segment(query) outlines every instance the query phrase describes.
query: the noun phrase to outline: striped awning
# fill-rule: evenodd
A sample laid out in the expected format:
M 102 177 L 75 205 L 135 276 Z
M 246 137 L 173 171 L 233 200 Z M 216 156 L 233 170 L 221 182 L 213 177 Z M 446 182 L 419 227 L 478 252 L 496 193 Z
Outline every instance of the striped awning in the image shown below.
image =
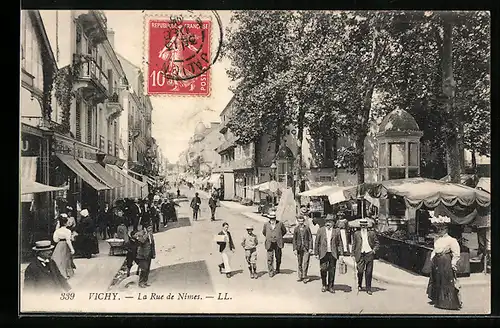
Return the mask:
M 112 195 L 109 197 L 113 198 L 108 200 L 113 203 L 116 199 L 125 198 L 145 198 L 148 194 L 148 187 L 147 183 L 141 181 L 134 178 L 126 172 L 118 167 L 114 165 L 108 164 L 104 169 L 110 174 L 117 180 L 121 182 L 123 186 L 115 189 L 111 190 Z
M 80 160 L 78 161 L 89 171 L 101 181 L 106 185 L 111 188 L 118 188 L 123 186 L 124 185 L 117 180 L 112 176 L 112 175 L 107 172 L 103 166 L 102 165 L 94 161 Z
M 20 176 L 21 184 L 21 191 L 22 193 L 21 198 L 21 202 L 31 202 L 33 199 L 33 193 L 28 193 L 24 194 L 23 191 L 27 189 L 23 187 L 23 183 L 32 182 L 36 182 L 37 166 L 37 157 L 29 157 L 23 156 L 20 161 L 21 177 Z
M 57 157 L 71 170 L 93 188 L 98 191 L 105 190 L 109 190 L 110 188 L 95 179 L 76 159 L 69 155 L 57 154 Z

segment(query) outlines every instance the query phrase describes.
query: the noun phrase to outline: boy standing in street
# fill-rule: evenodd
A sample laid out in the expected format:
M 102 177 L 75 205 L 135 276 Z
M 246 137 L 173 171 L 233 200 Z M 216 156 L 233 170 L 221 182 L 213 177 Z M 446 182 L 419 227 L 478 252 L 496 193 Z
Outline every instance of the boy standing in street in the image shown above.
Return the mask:
M 256 268 L 257 256 L 257 252 L 256 247 L 257 249 L 258 241 L 257 236 L 253 232 L 253 226 L 247 226 L 247 230 L 248 234 L 243 238 L 242 245 L 245 251 L 245 256 L 248 266 L 250 273 L 250 279 L 258 279 Z

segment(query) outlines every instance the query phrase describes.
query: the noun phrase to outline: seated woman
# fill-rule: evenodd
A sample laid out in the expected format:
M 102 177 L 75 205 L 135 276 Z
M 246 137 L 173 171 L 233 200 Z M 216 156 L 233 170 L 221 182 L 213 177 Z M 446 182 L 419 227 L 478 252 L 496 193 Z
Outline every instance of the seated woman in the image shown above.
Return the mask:
M 61 214 L 58 219 L 60 227 L 54 231 L 53 236 L 53 240 L 56 244 L 52 257 L 62 275 L 67 278 L 71 278 L 74 274 L 74 270 L 76 267 L 73 262 L 72 256 L 75 252 L 72 242 L 72 232 L 67 227 L 68 222 L 68 218 L 66 214 Z

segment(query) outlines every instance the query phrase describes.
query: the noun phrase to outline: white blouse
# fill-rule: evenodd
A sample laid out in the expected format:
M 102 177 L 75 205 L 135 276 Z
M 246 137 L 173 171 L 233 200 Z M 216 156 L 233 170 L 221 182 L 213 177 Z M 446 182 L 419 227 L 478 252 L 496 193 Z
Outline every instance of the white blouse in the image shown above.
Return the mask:
M 54 231 L 53 235 L 53 239 L 56 243 L 60 241 L 61 240 L 66 240 L 67 242 L 71 242 L 71 239 L 72 233 L 69 229 L 65 227 L 62 227 Z
M 442 236 L 435 239 L 434 244 L 434 249 L 431 254 L 431 261 L 436 254 L 448 253 L 447 252 L 451 251 L 452 255 L 452 266 L 455 268 L 460 258 L 460 247 L 458 241 L 454 238 L 446 234 Z

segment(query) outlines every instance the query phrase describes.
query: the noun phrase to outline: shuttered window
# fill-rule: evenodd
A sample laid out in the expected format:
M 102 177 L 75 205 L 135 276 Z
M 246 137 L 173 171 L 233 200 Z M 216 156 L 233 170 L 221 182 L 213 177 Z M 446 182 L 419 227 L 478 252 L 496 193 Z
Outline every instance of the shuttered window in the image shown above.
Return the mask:
M 75 117 L 76 125 L 76 139 L 80 141 L 82 141 L 81 126 L 81 101 L 80 99 L 76 99 L 76 113 Z
M 86 127 L 87 135 L 87 141 L 86 139 L 87 144 L 92 144 L 92 107 L 88 106 L 87 113 L 87 123 Z

